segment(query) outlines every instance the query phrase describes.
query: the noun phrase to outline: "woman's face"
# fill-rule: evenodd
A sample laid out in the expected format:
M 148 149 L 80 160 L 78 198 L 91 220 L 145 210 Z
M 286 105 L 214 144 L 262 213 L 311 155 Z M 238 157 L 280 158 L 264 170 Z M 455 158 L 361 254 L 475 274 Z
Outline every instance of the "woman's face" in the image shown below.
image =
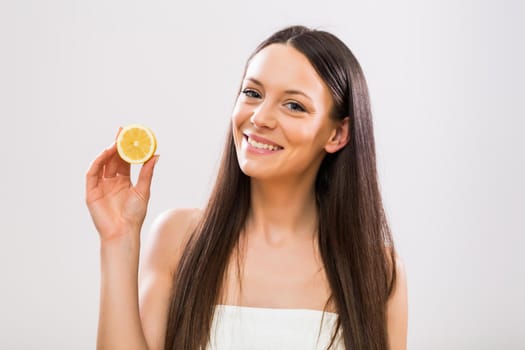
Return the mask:
M 232 120 L 233 135 L 239 164 L 243 172 L 250 177 L 259 179 L 296 178 L 310 174 L 314 177 L 327 151 L 326 147 L 335 133 L 336 123 L 328 116 L 333 103 L 329 89 L 303 54 L 291 46 L 282 44 L 271 44 L 254 56 L 249 64 L 233 111 Z

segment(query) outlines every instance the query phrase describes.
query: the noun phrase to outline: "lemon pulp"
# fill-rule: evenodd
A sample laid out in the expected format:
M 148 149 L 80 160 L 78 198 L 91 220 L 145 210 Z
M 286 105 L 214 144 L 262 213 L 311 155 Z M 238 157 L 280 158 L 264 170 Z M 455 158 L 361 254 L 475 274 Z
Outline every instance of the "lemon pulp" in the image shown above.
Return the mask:
M 133 124 L 123 127 L 117 139 L 117 149 L 120 157 L 128 163 L 137 164 L 143 163 L 149 160 L 155 153 L 157 145 L 156 137 L 150 128 L 140 124 Z

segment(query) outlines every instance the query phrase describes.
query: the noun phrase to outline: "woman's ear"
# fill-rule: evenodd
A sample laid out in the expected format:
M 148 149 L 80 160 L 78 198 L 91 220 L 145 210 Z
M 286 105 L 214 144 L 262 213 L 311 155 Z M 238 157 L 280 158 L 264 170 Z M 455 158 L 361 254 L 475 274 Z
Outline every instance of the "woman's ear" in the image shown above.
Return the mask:
M 325 151 L 329 153 L 334 153 L 342 148 L 349 142 L 350 138 L 350 124 L 349 118 L 347 115 L 343 120 L 338 122 L 335 129 L 334 128 L 332 132 L 330 138 L 325 146 Z

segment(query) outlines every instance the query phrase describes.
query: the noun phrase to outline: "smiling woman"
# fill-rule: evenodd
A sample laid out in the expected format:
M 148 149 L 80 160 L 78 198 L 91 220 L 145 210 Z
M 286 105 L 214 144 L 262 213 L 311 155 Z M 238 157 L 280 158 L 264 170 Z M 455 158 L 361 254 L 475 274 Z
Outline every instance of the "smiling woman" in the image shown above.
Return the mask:
M 104 181 L 105 166 L 129 171 L 113 157 L 114 148 L 107 150 L 94 162 L 88 174 L 87 204 L 100 233 L 102 244 L 102 282 L 98 348 L 213 350 L 286 348 L 291 349 L 405 349 L 407 328 L 407 292 L 403 263 L 395 252 L 392 238 L 383 208 L 377 178 L 373 128 L 366 82 L 358 62 L 346 45 L 331 33 L 294 25 L 276 32 L 258 46 L 247 62 L 236 99 L 219 174 L 206 208 L 167 210 L 156 219 L 142 258 L 137 292 L 136 277 L 139 254 L 138 238 L 148 199 L 153 167 L 151 161 L 143 165 L 137 186 L 129 191 L 111 191 L 117 183 Z M 123 187 L 130 187 L 129 178 L 119 177 Z M 118 207 L 123 211 L 109 213 L 109 209 Z

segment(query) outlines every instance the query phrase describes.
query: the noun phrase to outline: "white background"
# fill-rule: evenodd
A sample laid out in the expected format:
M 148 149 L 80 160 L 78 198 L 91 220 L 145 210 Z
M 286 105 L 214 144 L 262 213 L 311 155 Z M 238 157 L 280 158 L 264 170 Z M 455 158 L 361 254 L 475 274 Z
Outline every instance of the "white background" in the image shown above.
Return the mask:
M 0 349 L 95 349 L 99 294 L 99 240 L 84 202 L 85 173 L 92 159 L 112 141 L 119 126 L 138 121 L 152 127 L 158 138 L 160 159 L 154 177 L 150 206 L 141 237 L 146 240 L 152 219 L 167 208 L 203 206 L 213 181 L 245 59 L 262 39 L 288 24 L 303 24 L 335 33 L 352 49 L 365 71 L 371 94 L 381 188 L 397 247 L 406 264 L 409 289 L 409 349 L 523 349 L 525 317 L 525 264 L 522 260 L 525 167 L 524 158 L 525 4 L 521 1 L 313 1 L 142 1 L 0 1 L 0 69 L 1 167 L 0 202 L 2 244 L 0 248 Z M 133 166 L 133 178 L 138 175 L 138 166 Z

